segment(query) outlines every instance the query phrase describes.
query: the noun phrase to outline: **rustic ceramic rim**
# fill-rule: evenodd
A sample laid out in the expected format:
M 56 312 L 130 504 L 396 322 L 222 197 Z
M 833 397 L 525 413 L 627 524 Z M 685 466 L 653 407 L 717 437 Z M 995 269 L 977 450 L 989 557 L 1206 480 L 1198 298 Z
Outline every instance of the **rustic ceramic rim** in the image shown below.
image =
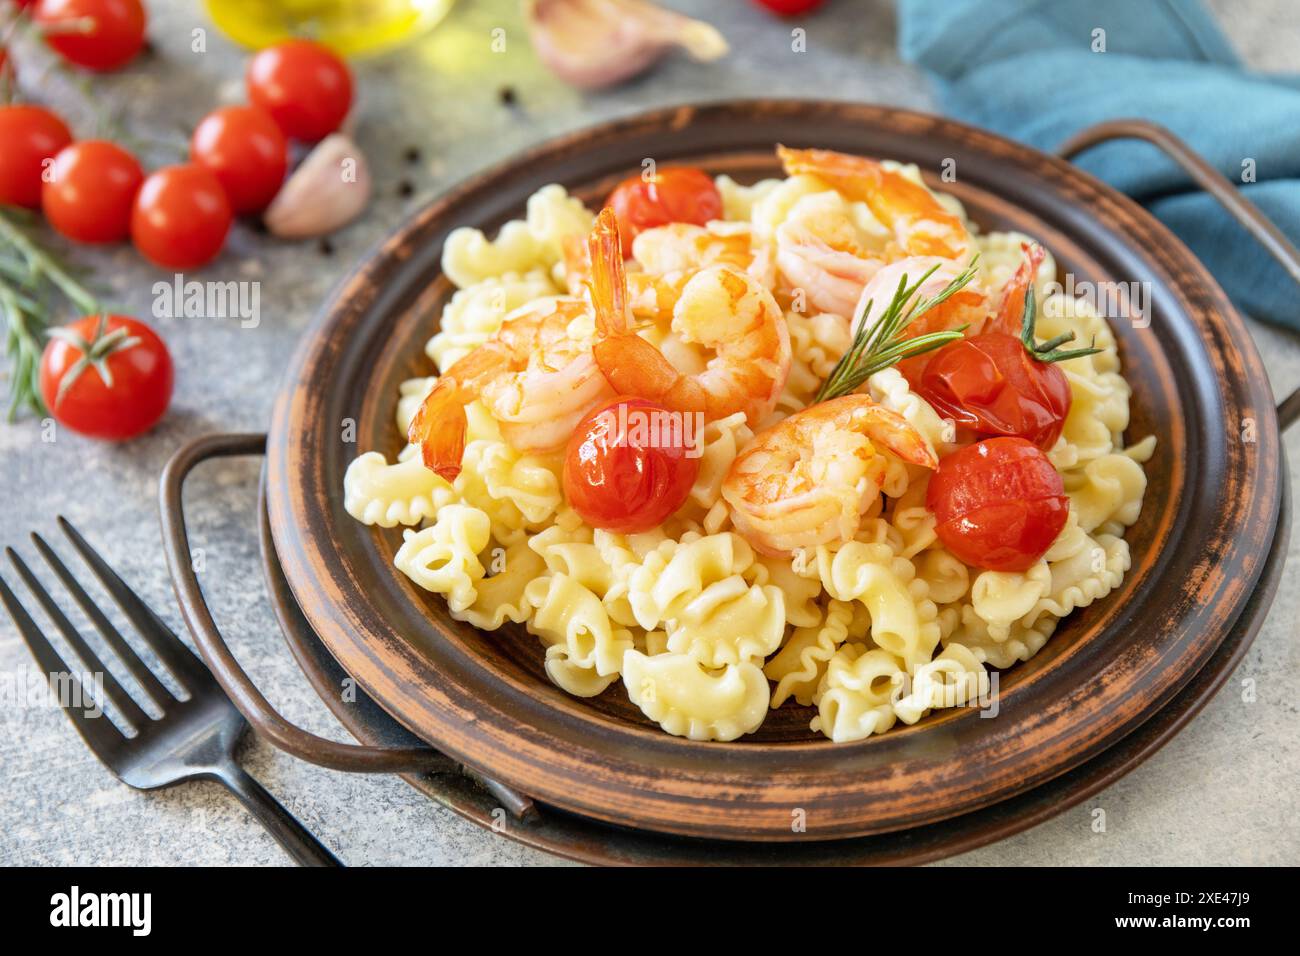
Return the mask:
M 339 286 L 291 364 L 267 443 L 271 534 L 295 598 L 328 649 L 382 706 L 423 739 L 470 766 L 555 806 L 614 823 L 693 836 L 770 840 L 819 839 L 884 832 L 928 823 L 995 803 L 1068 771 L 1125 736 L 1165 704 L 1207 661 L 1240 613 L 1263 567 L 1279 511 L 1279 442 L 1266 378 L 1245 326 L 1207 272 L 1166 229 L 1126 198 L 1058 159 L 950 120 L 875 106 L 803 101 L 759 101 L 661 110 L 562 137 L 473 179 L 418 213 Z M 354 341 L 360 327 L 410 302 L 412 261 L 423 262 L 453 224 L 500 225 L 541 174 L 573 186 L 633 169 L 651 142 L 661 160 L 689 158 L 713 169 L 778 128 L 785 140 L 899 157 L 933 168 L 951 154 L 972 183 L 998 182 L 1001 201 L 1046 216 L 1049 199 L 1057 228 L 1047 244 L 1072 249 L 1087 273 L 1151 277 L 1164 340 L 1160 351 L 1142 351 L 1132 329 L 1119 329 L 1121 347 L 1160 397 L 1147 411 L 1166 417 L 1168 446 L 1178 454 L 1159 490 L 1172 496 L 1145 530 L 1149 564 L 1133 568 L 1121 589 L 1080 616 L 1081 636 L 1046 662 L 1025 664 L 1003 694 L 997 728 L 979 727 L 970 713 L 952 714 L 866 742 L 833 749 L 826 742 L 697 744 L 568 707 L 547 691 L 488 671 L 456 644 L 457 623 L 421 604 L 441 638 L 414 648 L 416 595 L 384 566 L 393 549 L 378 532 L 357 530 L 341 507 L 341 420 L 355 416 L 363 444 L 379 398 L 355 392 L 384 343 Z M 1226 432 L 1248 417 L 1256 421 L 1255 443 L 1228 440 Z M 790 811 L 807 811 L 808 831 L 790 834 Z M 393 634 L 405 614 L 406 640 Z M 964 199 L 967 186 L 942 184 Z M 1099 269 L 1089 255 L 1105 258 L 1110 271 Z

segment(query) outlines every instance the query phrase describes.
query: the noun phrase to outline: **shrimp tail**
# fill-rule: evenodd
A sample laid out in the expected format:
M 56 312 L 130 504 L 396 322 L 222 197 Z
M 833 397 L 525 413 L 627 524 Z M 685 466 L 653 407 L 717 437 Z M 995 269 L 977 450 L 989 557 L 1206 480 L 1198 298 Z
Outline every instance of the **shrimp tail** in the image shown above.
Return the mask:
M 460 474 L 468 424 L 465 406 L 472 397 L 454 379 L 444 378 L 437 383 L 416 412 L 408 429 L 408 441 L 419 446 L 424 465 L 449 482 L 454 480 Z
M 631 333 L 600 340 L 593 345 L 593 356 L 610 386 L 620 395 L 633 395 L 663 404 L 676 411 L 707 411 L 707 398 L 702 387 L 671 365 L 655 346 Z
M 866 158 L 822 149 L 793 149 L 779 144 L 776 149 L 784 169 L 789 176 L 811 174 L 823 180 L 850 199 L 865 200 L 881 188 L 884 171 L 880 164 Z
M 863 432 L 873 443 L 881 445 L 903 461 L 933 470 L 938 467 L 938 458 L 920 433 L 903 417 L 889 408 L 876 404 L 861 406 L 856 411 L 863 419 Z
M 1045 249 L 1039 243 L 1021 243 L 1022 259 L 1016 271 L 1004 287 L 1003 296 L 992 329 L 1019 338 L 1022 325 L 1026 294 L 1033 282 L 1034 278 L 1046 255 Z
M 705 397 L 700 387 L 673 367 L 655 346 L 636 335 L 628 319 L 628 287 L 617 220 L 613 210 L 607 207 L 600 214 L 588 241 L 591 266 L 590 286 L 596 325 L 596 340 L 593 346 L 593 356 L 609 384 L 619 394 L 636 396 L 665 403 L 678 410 L 705 410 Z
M 588 241 L 590 265 L 590 287 L 598 335 L 602 337 L 629 332 L 627 301 L 627 281 L 617 218 L 612 208 L 606 207 L 601 211 Z

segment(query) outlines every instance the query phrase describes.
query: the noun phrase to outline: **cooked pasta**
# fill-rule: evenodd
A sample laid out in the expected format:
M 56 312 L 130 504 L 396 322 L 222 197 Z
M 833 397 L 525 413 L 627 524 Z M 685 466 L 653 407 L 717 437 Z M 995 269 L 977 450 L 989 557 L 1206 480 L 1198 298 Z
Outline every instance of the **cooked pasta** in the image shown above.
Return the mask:
M 544 187 L 492 239 L 472 227 L 454 230 L 443 245 L 443 273 L 457 286 L 424 350 L 432 365 L 400 386 L 393 420 L 408 443 L 392 462 L 373 450 L 356 457 L 344 476 L 344 507 L 358 521 L 381 528 L 405 527 L 394 564 L 414 585 L 444 599 L 452 616 L 485 630 L 532 634 L 549 680 L 579 698 L 618 692 L 665 732 L 698 740 L 731 741 L 758 730 L 770 708 L 809 707 L 809 728 L 838 743 L 861 741 L 944 708 L 979 706 L 990 691 L 990 672 L 1027 660 L 1043 647 L 1060 620 L 1118 588 L 1131 561 L 1124 533 L 1140 516 L 1154 438 L 1125 444 L 1131 391 L 1121 372 L 1115 336 L 1096 308 L 1059 290 L 1054 259 L 1021 233 L 980 233 L 954 199 L 928 192 L 917 168 L 808 151 L 782 151 L 789 176 L 744 186 L 723 175 L 715 181 L 723 222 L 669 225 L 640 232 L 625 263 L 600 256 L 602 221 L 558 184 Z M 903 268 L 914 262 L 912 280 L 931 262 L 944 283 L 973 262 L 947 309 L 963 325 L 1020 333 L 1019 303 L 1033 301 L 1030 347 L 1071 334 L 1096 350 L 1061 357 L 1054 373 L 1066 395 L 1055 431 L 1036 451 L 1060 488 L 1051 539 L 1023 559 L 972 561 L 937 505 L 946 464 L 989 435 L 935 402 L 916 361 L 867 373 L 831 401 L 820 400 L 864 329 L 881 314 Z M 577 422 L 619 393 L 658 403 L 697 427 L 675 438 L 694 460 L 680 494 L 651 527 L 592 519 L 589 503 L 574 497 L 565 452 L 519 422 Z M 635 392 L 626 385 L 627 367 L 659 369 Z M 612 282 L 624 282 L 626 301 L 611 312 L 605 298 Z M 618 350 L 637 361 L 612 363 Z

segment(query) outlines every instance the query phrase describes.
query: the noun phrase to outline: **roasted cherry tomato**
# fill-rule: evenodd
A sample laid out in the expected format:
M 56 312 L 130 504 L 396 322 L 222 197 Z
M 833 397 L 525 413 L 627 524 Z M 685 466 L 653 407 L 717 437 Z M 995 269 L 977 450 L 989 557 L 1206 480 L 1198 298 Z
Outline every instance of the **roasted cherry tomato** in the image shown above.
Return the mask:
M 123 66 L 135 57 L 143 47 L 145 39 L 146 15 L 140 0 L 39 0 L 32 12 L 32 19 L 43 29 L 48 44 L 70 63 L 95 71 L 111 71 Z
M 288 144 L 282 132 L 269 113 L 257 107 L 231 106 L 214 110 L 197 126 L 191 140 L 191 160 L 214 174 L 226 192 L 233 210 L 237 214 L 257 212 L 265 208 L 276 195 L 284 179 L 288 163 Z
M 194 163 L 161 168 L 146 178 L 137 195 L 131 219 L 131 237 L 138 250 L 155 264 L 168 269 L 196 268 L 205 264 L 220 252 L 233 218 L 229 201 L 220 183 L 211 172 Z
M 40 384 L 43 400 L 57 421 L 75 431 L 93 437 L 115 441 L 128 439 L 149 429 L 161 418 L 169 403 L 174 383 L 173 363 L 165 344 L 150 327 L 131 317 L 116 315 L 89 315 L 53 332 L 43 352 L 40 369 Z
M 0 203 L 35 208 L 41 205 L 42 181 L 46 160 L 50 160 L 72 141 L 71 133 L 59 117 L 44 108 L 28 105 L 0 106 L 0 188 Z
M 252 60 L 247 70 L 246 83 L 250 101 L 270 114 L 287 137 L 309 142 L 321 139 L 338 129 L 346 117 L 352 101 L 352 79 L 348 67 L 337 55 L 321 44 L 306 40 L 290 40 L 261 50 Z
M 1037 360 L 1017 337 L 994 331 L 954 342 L 932 354 L 916 389 L 941 415 L 952 419 L 957 425 L 984 435 L 1019 436 L 1048 451 L 1057 441 L 1071 406 L 1071 391 L 1064 373 L 1054 364 Z
M 795 16 L 814 11 L 823 4 L 825 0 L 754 0 L 757 4 L 780 16 Z
M 1032 282 L 1045 253 L 1041 246 L 1022 245 L 1023 261 L 1007 290 L 1006 297 L 989 331 L 948 345 L 928 356 L 920 366 L 904 366 L 903 371 L 912 385 L 940 414 L 948 417 L 958 425 L 982 435 L 1019 436 L 1048 451 L 1058 440 L 1071 407 L 1072 395 L 1067 377 L 1054 363 L 1097 353 L 1097 348 L 1066 349 L 1060 348 L 1075 337 L 1071 331 L 1039 344 L 1035 334 L 1036 310 Z M 1009 333 L 1019 324 L 1019 337 Z
M 134 156 L 115 144 L 106 141 L 88 140 L 71 144 L 58 153 L 42 190 L 42 209 L 50 225 L 65 236 L 81 242 L 96 243 L 118 242 L 128 236 L 135 197 L 144 179 L 143 171 Z
M 621 533 L 635 533 L 656 527 L 684 503 L 698 475 L 700 459 L 689 428 L 695 424 L 689 413 L 676 413 L 648 400 L 624 396 L 596 409 L 581 422 L 567 448 L 563 473 L 563 485 L 568 502 L 589 525 Z
M 624 257 L 630 256 L 633 239 L 642 231 L 675 222 L 703 225 L 722 216 L 722 199 L 712 178 L 700 169 L 689 167 L 671 167 L 659 171 L 652 177 L 635 176 L 623 181 L 611 193 L 605 204 L 613 209 L 618 219 Z
M 928 485 L 926 505 L 936 516 L 936 534 L 946 549 L 966 564 L 996 571 L 1025 571 L 1039 560 L 1055 540 L 1067 520 L 1069 504 L 1061 477 L 1041 449 L 1023 438 L 1001 437 L 982 440 L 943 458 Z

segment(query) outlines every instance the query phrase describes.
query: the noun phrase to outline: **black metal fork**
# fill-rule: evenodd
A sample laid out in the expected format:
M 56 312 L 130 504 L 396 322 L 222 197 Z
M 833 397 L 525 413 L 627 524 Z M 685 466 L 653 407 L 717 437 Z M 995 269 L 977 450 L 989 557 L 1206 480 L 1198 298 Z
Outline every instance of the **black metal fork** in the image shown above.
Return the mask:
M 116 679 L 13 548 L 5 548 L 11 564 L 72 649 L 135 734 L 127 737 L 109 718 L 27 612 L 1 576 L 0 598 L 54 691 L 61 692 L 59 702 L 90 749 L 118 778 L 135 789 L 151 790 L 194 779 L 216 780 L 232 792 L 298 864 L 341 867 L 342 863 L 234 760 L 235 747 L 248 725 L 203 663 L 118 576 L 65 518 L 58 517 L 58 525 L 131 624 L 189 696 L 183 701 L 174 696 L 133 650 L 45 540 L 33 532 L 32 540 L 40 554 L 162 716 L 152 719 Z

